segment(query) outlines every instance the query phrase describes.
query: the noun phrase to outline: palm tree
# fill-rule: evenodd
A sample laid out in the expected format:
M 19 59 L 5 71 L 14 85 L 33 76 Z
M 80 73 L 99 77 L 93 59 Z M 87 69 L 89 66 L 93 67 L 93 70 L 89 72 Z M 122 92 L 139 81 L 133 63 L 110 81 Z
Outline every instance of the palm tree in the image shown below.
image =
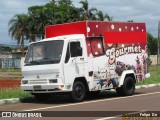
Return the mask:
M 36 29 L 36 25 L 38 25 L 34 22 L 36 21 L 34 16 L 30 15 L 29 14 L 28 23 L 28 34 L 26 35 L 26 39 L 28 39 L 30 43 L 31 42 L 35 42 L 36 40 L 36 36 L 39 36 L 37 35 L 38 31 Z
M 99 22 L 100 21 L 105 21 L 105 20 L 109 21 L 113 21 L 113 17 L 112 17 L 107 14 L 103 14 L 102 10 L 101 12 L 100 10 L 97 14 Z
M 82 4 L 81 13 L 82 11 L 82 18 L 88 20 L 89 19 L 88 10 L 88 1 L 86 0 L 84 1 L 83 1 L 78 2 Z
M 96 8 L 92 8 L 90 9 L 89 10 L 89 20 L 96 20 L 96 15 L 98 10 Z
M 97 9 L 95 8 L 93 8 L 89 9 L 89 5 L 87 0 L 83 1 L 79 1 L 81 2 L 78 2 L 82 4 L 82 8 L 80 8 L 81 14 L 82 21 L 83 20 L 95 20 L 96 19 L 94 11 L 95 12 L 97 13 Z
M 24 44 L 25 36 L 27 36 L 28 32 L 28 15 L 24 14 L 16 14 L 9 22 L 9 34 L 12 38 L 13 39 L 17 40 L 17 44 L 21 46 L 20 47 L 22 51 L 22 52 L 24 56 Z

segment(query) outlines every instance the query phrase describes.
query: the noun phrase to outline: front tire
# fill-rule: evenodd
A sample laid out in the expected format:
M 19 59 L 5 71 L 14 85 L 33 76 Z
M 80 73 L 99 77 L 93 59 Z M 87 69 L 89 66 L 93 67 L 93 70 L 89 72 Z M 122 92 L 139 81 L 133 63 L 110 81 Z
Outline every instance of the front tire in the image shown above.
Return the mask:
M 116 88 L 117 93 L 122 96 L 129 96 L 134 94 L 135 90 L 135 80 L 131 77 L 126 77 L 123 84 L 120 88 Z
M 73 84 L 73 89 L 71 93 L 71 99 L 75 102 L 80 102 L 84 100 L 86 94 L 86 90 L 84 84 L 82 82 L 78 81 Z

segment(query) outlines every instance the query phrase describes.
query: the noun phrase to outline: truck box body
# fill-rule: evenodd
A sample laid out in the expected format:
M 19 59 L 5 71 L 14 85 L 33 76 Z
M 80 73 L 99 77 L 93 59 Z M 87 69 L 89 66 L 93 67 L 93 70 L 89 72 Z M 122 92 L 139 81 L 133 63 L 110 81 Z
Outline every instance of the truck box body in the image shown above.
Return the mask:
M 59 36 L 75 34 L 84 34 L 86 38 L 88 56 L 93 52 L 92 54 L 94 54 L 93 57 L 99 57 L 104 55 L 98 55 L 98 51 L 102 49 L 97 46 L 104 44 L 104 50 L 106 57 L 107 55 L 106 61 L 110 61 L 108 59 L 112 58 L 113 57 L 115 60 L 115 64 L 123 64 L 124 69 L 129 69 L 125 67 L 132 67 L 136 70 L 136 65 L 139 60 L 144 68 L 145 69 L 146 69 L 147 66 L 145 62 L 147 61 L 147 45 L 146 30 L 145 23 L 141 23 L 123 22 L 117 22 L 87 21 L 82 21 L 84 22 L 79 22 L 63 24 L 58 25 L 48 26 L 46 28 L 46 38 L 49 38 Z M 105 43 L 101 43 L 101 41 L 96 39 L 96 37 L 103 37 Z M 95 40 L 92 40 L 92 45 L 91 47 L 91 42 L 90 38 L 92 38 L 92 36 Z M 142 78 L 141 76 L 141 80 L 146 78 L 144 74 Z M 142 70 L 146 72 L 148 70 L 146 70 Z M 112 56 L 112 51 L 114 53 Z M 92 48 L 93 45 L 94 49 Z M 99 63 L 94 63 L 97 64 Z
M 148 66 L 147 44 L 146 31 L 145 23 L 114 22 L 85 21 L 81 21 L 83 22 L 78 22 L 63 24 L 47 26 L 45 30 L 46 34 L 46 39 L 31 44 L 31 47 L 41 44 L 48 44 L 48 48 L 53 41 L 55 46 L 49 53 L 60 50 L 61 52 L 61 57 L 57 63 L 49 64 L 32 65 L 32 64 L 27 65 L 28 61 L 22 70 L 25 76 L 22 81 L 29 79 L 40 80 L 40 78 L 44 80 L 49 81 L 52 79 L 57 80 L 55 84 L 47 82 L 44 84 L 35 84 L 41 87 L 34 90 L 34 85 L 22 84 L 21 86 L 23 90 L 29 91 L 34 93 L 43 91 L 44 92 L 56 92 L 59 90 L 63 92 L 66 91 L 74 92 L 74 87 L 78 84 L 77 81 L 82 83 L 86 87 L 85 89 L 89 91 L 96 91 L 105 89 L 120 88 L 126 86 L 128 79 L 132 79 L 131 85 L 129 82 L 129 85 L 133 86 L 127 88 L 132 88 L 131 93 L 128 93 L 128 95 L 133 93 L 135 86 L 133 82 L 138 82 L 143 80 L 149 77 Z M 30 69 L 35 70 L 36 76 L 32 77 L 32 73 L 27 73 L 32 70 Z M 41 74 L 44 70 L 50 74 L 47 79 L 47 75 Z M 57 77 L 52 78 L 53 71 L 58 71 L 54 76 Z M 28 55 L 26 57 L 26 61 L 29 60 Z M 61 45 L 61 49 L 57 47 Z M 43 49 L 49 49 L 44 47 Z M 41 70 L 41 73 L 37 73 Z M 33 50 L 28 49 L 32 52 Z M 47 90 L 47 85 L 49 86 Z M 63 43 L 63 45 L 59 44 Z M 57 66 L 55 70 L 55 66 Z
M 57 25 L 47 26 L 46 29 L 46 38 L 49 38 L 59 36 L 75 34 L 84 34 L 86 38 L 91 37 L 99 37 L 103 35 L 105 38 L 104 40 L 106 44 L 111 43 L 117 43 L 115 44 L 122 43 L 145 43 L 146 45 L 146 28 L 144 23 L 138 23 L 120 22 L 95 22 L 86 21 L 82 22 L 78 22 Z

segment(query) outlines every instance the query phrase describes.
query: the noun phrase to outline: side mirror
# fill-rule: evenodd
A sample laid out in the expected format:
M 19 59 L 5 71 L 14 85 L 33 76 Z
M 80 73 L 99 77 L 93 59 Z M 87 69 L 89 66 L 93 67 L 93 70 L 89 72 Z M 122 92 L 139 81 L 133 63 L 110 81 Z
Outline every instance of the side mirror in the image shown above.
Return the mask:
M 82 56 L 82 47 L 79 47 L 77 53 L 78 51 L 78 56 Z

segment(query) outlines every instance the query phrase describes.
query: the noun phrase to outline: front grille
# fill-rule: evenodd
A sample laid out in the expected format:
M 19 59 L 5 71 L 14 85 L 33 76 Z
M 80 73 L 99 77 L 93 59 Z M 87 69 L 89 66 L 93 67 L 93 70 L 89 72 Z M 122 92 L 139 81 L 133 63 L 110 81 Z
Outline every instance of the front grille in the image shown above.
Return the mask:
M 38 80 L 29 80 L 29 84 L 47 84 L 47 80 L 45 79 L 42 79 Z

